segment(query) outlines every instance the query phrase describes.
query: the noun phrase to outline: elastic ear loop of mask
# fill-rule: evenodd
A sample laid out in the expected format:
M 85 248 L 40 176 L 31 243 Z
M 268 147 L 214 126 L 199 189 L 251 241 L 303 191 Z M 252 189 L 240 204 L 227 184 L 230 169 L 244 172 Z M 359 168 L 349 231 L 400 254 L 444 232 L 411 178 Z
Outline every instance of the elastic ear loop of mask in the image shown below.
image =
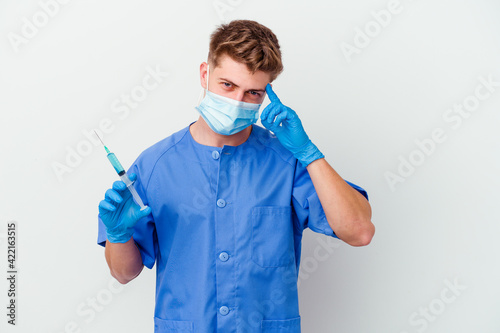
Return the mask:
M 209 83 L 209 66 L 207 63 L 207 74 L 206 91 L 208 91 Z

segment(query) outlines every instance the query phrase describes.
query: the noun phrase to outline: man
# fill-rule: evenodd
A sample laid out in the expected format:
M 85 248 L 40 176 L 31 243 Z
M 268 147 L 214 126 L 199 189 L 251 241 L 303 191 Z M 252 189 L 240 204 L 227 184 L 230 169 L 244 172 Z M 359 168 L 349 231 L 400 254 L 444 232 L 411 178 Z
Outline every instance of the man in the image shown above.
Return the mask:
M 123 285 L 135 278 L 145 266 L 151 268 L 157 263 L 155 332 L 300 332 L 297 285 L 303 230 L 308 227 L 314 231 L 338 238 L 353 246 L 369 245 L 374 233 L 370 207 L 363 189 L 342 179 L 326 161 L 323 155 L 307 136 L 296 113 L 282 104 L 270 85 L 283 69 L 278 41 L 272 31 L 254 21 L 238 20 L 219 27 L 212 35 L 207 63 L 203 62 L 200 67 L 200 82 L 206 93 L 197 109 L 200 114 L 199 120 L 145 150 L 128 170 L 137 191 L 148 208 L 141 211 L 122 181 L 115 182 L 99 205 L 99 244 L 105 246 L 105 255 L 112 275 Z M 267 92 L 271 102 L 259 117 L 266 129 L 256 125 L 259 109 Z

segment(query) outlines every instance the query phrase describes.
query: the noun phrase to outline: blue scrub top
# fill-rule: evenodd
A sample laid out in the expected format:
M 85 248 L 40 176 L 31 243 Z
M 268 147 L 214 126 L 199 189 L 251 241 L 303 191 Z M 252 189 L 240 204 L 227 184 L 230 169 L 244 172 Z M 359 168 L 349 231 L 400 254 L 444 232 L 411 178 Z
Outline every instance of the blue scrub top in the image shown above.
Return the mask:
M 153 213 L 136 224 L 133 237 L 140 251 L 144 265 L 150 269 L 157 263 L 155 321 L 155 332 L 194 332 L 199 333 L 228 332 L 300 332 L 300 320 L 297 283 L 300 260 L 302 232 L 306 228 L 330 236 L 336 237 L 326 219 L 324 212 L 307 171 L 269 130 L 254 124 L 250 136 L 243 144 L 236 146 L 212 147 L 197 143 L 191 135 L 188 126 L 145 150 L 127 171 L 138 175 L 135 187 L 145 204 L 151 207 Z M 99 217 L 98 244 L 105 246 L 106 236 L 105 228 Z M 368 198 L 364 189 L 348 182 L 354 188 Z

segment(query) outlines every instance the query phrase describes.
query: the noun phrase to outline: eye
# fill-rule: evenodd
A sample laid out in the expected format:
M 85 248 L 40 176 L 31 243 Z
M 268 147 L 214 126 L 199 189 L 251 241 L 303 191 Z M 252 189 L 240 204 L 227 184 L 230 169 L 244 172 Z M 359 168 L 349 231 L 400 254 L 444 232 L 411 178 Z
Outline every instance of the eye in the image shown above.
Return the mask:
M 222 82 L 222 85 L 223 83 L 224 87 L 229 88 L 232 86 L 230 83 L 226 82 Z
M 255 91 L 249 91 L 249 92 L 252 96 L 259 97 L 260 95 L 260 93 Z

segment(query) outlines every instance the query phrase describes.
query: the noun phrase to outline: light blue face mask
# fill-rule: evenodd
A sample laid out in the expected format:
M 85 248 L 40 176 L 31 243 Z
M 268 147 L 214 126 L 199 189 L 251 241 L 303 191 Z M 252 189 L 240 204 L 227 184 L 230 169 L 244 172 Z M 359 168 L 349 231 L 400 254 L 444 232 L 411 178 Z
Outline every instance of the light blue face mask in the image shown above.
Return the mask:
M 209 69 L 207 65 L 207 88 L 205 92 L 205 96 L 199 105 L 196 109 L 214 132 L 224 135 L 231 135 L 239 132 L 257 121 L 259 117 L 259 109 L 261 104 L 248 103 L 239 101 L 216 94 L 208 91 L 208 85 Z

